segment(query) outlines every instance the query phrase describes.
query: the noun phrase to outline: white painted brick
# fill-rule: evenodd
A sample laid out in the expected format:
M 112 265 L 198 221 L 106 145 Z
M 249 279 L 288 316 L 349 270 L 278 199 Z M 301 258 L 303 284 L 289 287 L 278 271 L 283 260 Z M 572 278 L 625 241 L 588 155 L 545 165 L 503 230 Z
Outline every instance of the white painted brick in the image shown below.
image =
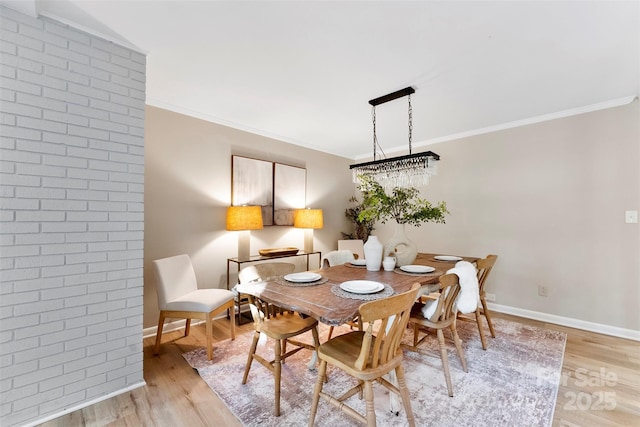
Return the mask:
M 94 304 L 101 303 L 106 301 L 106 295 L 102 294 L 88 294 L 84 295 L 80 295 L 75 297 L 69 297 L 64 300 L 65 307 L 69 307 L 84 306 L 82 307 L 90 306 Z M 95 331 L 88 330 L 88 334 L 92 335 Z
M 108 237 L 110 241 L 127 240 L 138 240 L 143 236 L 143 232 L 110 232 Z
M 109 92 L 89 86 L 76 84 L 74 83 L 69 83 L 69 92 L 90 98 L 96 99 L 100 99 L 104 101 L 108 101 L 110 97 Z
M 57 266 L 64 265 L 65 261 L 65 257 L 60 255 L 50 255 L 48 256 L 22 257 L 16 258 L 16 268 L 48 267 L 53 266 Z
M 69 362 L 64 364 L 64 372 L 66 373 L 73 372 L 79 370 L 83 370 L 89 367 L 101 364 L 106 362 L 106 354 L 102 353 L 90 357 L 86 357 L 79 360 Z
M 90 252 L 109 251 L 125 251 L 127 248 L 126 242 L 98 242 L 94 243 L 88 243 L 88 249 L 86 249 Z
M 11 391 L 11 393 L 7 393 L 3 394 L 3 403 L 9 403 L 25 399 L 25 398 L 36 395 L 38 391 L 37 385 L 33 384 L 24 387 L 18 388 L 14 387 Z M 33 363 L 33 370 L 37 369 L 37 363 Z
M 16 197 L 20 199 L 64 199 L 66 196 L 66 191 L 59 188 L 41 188 L 26 187 L 22 188 L 18 187 L 16 190 Z M 35 205 L 34 209 L 39 209 L 39 203 L 37 200 L 29 201 Z M 52 178 L 48 178 L 43 180 L 43 184 L 47 182 L 47 180 Z M 45 185 L 45 187 L 50 187 L 46 185 Z M 54 187 L 58 187 L 57 185 Z
M 87 336 L 86 335 L 86 327 L 80 327 L 78 328 L 74 328 L 72 329 L 68 328 L 62 331 L 55 333 L 48 334 L 40 337 L 40 341 L 41 345 L 47 345 L 55 343 L 64 342 Z M 40 361 L 41 365 L 44 361 Z
M 63 69 L 67 68 L 68 61 L 62 58 L 58 58 L 33 49 L 28 48 L 23 46 L 18 46 L 18 56 L 19 56 L 41 64 L 45 64 L 49 65 Z
M 125 367 L 126 357 L 131 354 L 131 349 L 125 346 L 115 346 L 115 344 L 107 354 L 107 361 L 116 361 L 120 360 L 123 368 Z M 119 343 L 122 341 L 123 345 L 126 342 L 123 340 L 116 342 Z
M 54 35 L 49 32 L 45 32 L 40 29 L 37 29 L 33 27 L 22 25 L 19 31 L 21 35 L 43 41 L 49 44 L 55 44 L 56 46 L 65 47 L 67 46 L 67 41 L 65 38 Z
M 93 253 L 88 252 L 86 253 L 65 255 L 65 262 L 67 265 L 78 264 L 97 263 L 101 263 L 106 261 L 107 257 L 105 253 L 101 252 Z M 91 266 L 90 269 L 91 272 Z
M 108 221 L 108 213 L 104 212 L 97 212 L 87 211 L 85 212 L 67 212 L 66 217 L 68 221 L 80 221 L 89 222 L 104 221 Z
M 16 171 L 18 174 L 29 175 L 43 176 L 56 177 L 64 177 L 66 173 L 66 169 L 62 167 L 31 164 L 16 164 Z
M 89 223 L 84 226 L 90 232 L 68 234 L 66 240 L 68 242 L 85 242 L 108 241 L 108 233 L 99 232 L 95 232 L 95 230 L 90 230 L 93 228 L 99 228 L 91 225 L 94 223 Z M 82 224 L 81 222 L 77 224 Z
M 45 28 L 47 34 L 52 33 L 59 36 L 63 39 L 69 40 L 73 40 L 86 45 L 90 45 L 91 41 L 91 37 L 85 33 L 70 29 L 68 27 L 59 25 L 59 23 L 51 21 L 45 21 Z
M 87 285 L 88 289 L 90 289 L 92 285 L 99 282 L 103 282 L 107 280 L 107 275 L 104 272 L 92 273 L 77 275 L 71 275 L 64 278 L 64 286 Z
M 0 101 L 1 99 L 6 106 L 10 103 L 14 103 L 16 98 L 16 93 L 15 91 L 3 88 L 0 88 Z M 0 75 L 2 75 L 2 72 L 0 72 Z M 8 112 L 6 111 L 5 111 L 3 107 L 3 111 Z
M 18 93 L 24 93 L 39 96 L 43 94 L 42 86 L 19 80 L 2 77 L 0 80 L 0 87 L 7 89 L 13 90 Z
M 47 142 L 33 141 L 25 141 L 21 140 L 16 142 L 16 149 L 21 151 L 25 151 L 41 153 L 64 154 L 66 150 L 64 146 L 57 144 Z M 42 156 L 40 160 L 44 162 L 46 156 Z
M 83 253 L 87 251 L 87 245 L 84 243 L 66 243 L 59 245 L 56 244 L 52 245 L 47 245 L 42 247 L 42 255 L 59 254 L 79 253 Z
M 61 243 L 65 241 L 65 235 L 62 233 L 50 233 L 44 234 L 38 234 L 24 235 L 16 236 L 16 245 L 31 244 L 40 244 Z
M 71 40 L 69 42 L 69 50 L 80 53 L 84 55 L 90 56 L 105 61 L 109 61 L 110 57 L 109 53 L 98 49 L 93 48 L 84 44 Z
M 92 375 L 85 379 L 77 382 L 71 383 L 64 387 L 64 394 L 70 394 L 76 392 L 94 388 L 99 385 L 104 385 L 107 378 L 106 374 L 101 374 L 97 375 Z M 87 369 L 87 374 L 90 375 L 90 369 Z
M 7 256 L 16 257 L 33 255 L 37 255 L 41 252 L 39 246 L 35 245 L 26 245 L 24 246 L 14 246 L 9 253 L 9 251 L 4 251 L 0 252 L 0 259 Z
M 16 126 L 2 126 L 2 135 L 5 137 L 22 139 L 37 140 L 42 140 L 42 132 L 38 130 L 23 128 Z M 20 94 L 17 95 L 20 96 Z
M 90 59 L 86 54 L 79 53 L 67 48 L 62 48 L 58 46 L 51 44 L 47 44 L 44 48 L 44 52 L 52 56 L 86 65 L 90 63 Z
M 110 179 L 113 181 L 133 183 L 137 183 L 144 184 L 144 174 L 123 173 L 113 172 L 110 175 Z
M 39 164 L 42 158 L 40 154 L 22 151 L 2 149 L 0 153 L 4 161 L 16 162 L 17 164 L 26 163 Z M 3 129 L 3 132 L 7 130 L 8 129 Z M 13 127 L 14 130 L 18 128 Z M 5 183 L 4 179 L 2 183 Z
M 19 304 L 13 305 L 14 311 L 15 316 L 22 316 L 31 314 L 35 314 L 48 311 L 53 310 L 59 309 L 63 307 L 63 301 L 58 299 L 59 300 L 38 301 L 32 302 L 28 304 Z
M 128 269 L 123 270 L 113 271 L 112 271 L 108 273 L 108 280 L 113 280 L 128 279 L 138 277 L 140 277 L 140 272 L 132 271 Z
M 84 283 L 79 285 L 73 286 L 66 285 L 66 283 L 64 287 L 59 287 L 56 289 L 42 289 L 40 293 L 40 298 L 42 301 L 57 300 L 61 302 L 66 298 L 75 296 L 84 295 L 87 293 L 87 287 Z
M 55 399 L 50 399 L 43 403 L 39 405 L 39 413 L 49 413 L 59 411 L 59 408 L 67 408 L 72 406 L 76 406 L 84 401 L 91 399 L 85 391 L 79 391 L 79 392 L 67 395 L 63 395 L 62 397 Z M 119 390 L 114 388 L 113 388 L 110 390 Z
M 119 172 L 127 172 L 127 165 L 120 163 L 116 163 L 112 161 L 90 160 L 89 165 L 91 169 Z
M 92 79 L 101 79 L 107 81 L 110 79 L 110 73 L 92 66 L 85 65 L 74 62 L 69 62 L 69 71 L 76 73 L 81 74 L 88 77 Z
M 84 379 L 86 374 L 85 371 L 77 371 L 70 373 L 61 375 L 61 376 L 43 381 L 39 382 L 39 388 L 40 392 L 51 390 L 55 388 L 61 387 L 62 384 L 71 384 Z M 80 357 L 84 356 L 77 356 L 84 353 L 84 350 L 77 350 L 73 352 L 68 352 L 49 357 L 40 365 L 44 367 L 49 363 L 57 364 L 75 360 Z
M 89 118 L 85 117 L 74 114 L 68 113 L 54 112 L 56 111 L 43 110 L 43 118 L 49 120 L 81 126 L 85 127 L 89 125 Z
M 63 91 L 55 89 L 45 87 L 43 90 L 43 95 L 44 97 L 62 101 L 66 103 L 77 104 L 77 105 L 88 106 L 89 104 L 89 97 L 72 93 L 68 91 Z
M 125 105 L 121 105 L 94 99 L 90 99 L 90 107 L 96 108 L 100 110 L 104 110 L 108 112 L 113 112 L 123 114 L 127 114 L 128 109 Z M 116 96 L 112 94 L 111 96 Z
M 99 313 L 92 315 L 87 315 L 80 318 L 74 319 L 71 321 L 67 321 L 67 330 L 71 327 L 82 327 L 86 329 L 89 326 L 102 323 L 106 321 L 106 313 Z M 65 344 L 65 350 L 70 350 L 70 349 L 83 347 L 100 342 L 106 341 L 106 333 L 100 334 L 88 334 L 88 332 L 86 337 L 78 340 L 66 341 Z
M 28 117 L 17 117 L 17 126 L 23 128 L 29 128 L 38 129 L 42 131 L 45 131 L 57 133 L 67 133 L 67 125 L 64 123 L 56 122 L 48 120 L 39 119 Z
M 71 242 L 82 241 L 86 241 L 86 240 L 71 238 L 71 236 L 75 236 L 77 234 L 83 234 L 87 229 L 87 224 L 78 222 L 76 223 L 51 223 L 47 222 L 41 224 L 41 231 L 44 233 L 62 232 L 69 233 L 77 233 L 75 234 L 68 234 L 66 237 L 66 241 Z M 90 239 L 87 236 L 86 239 Z
M 42 108 L 36 107 L 29 105 L 20 104 L 16 102 L 8 102 L 2 104 L 2 112 L 8 114 L 15 114 L 19 116 L 23 116 L 34 117 L 38 118 L 42 117 Z
M 108 192 L 101 191 L 85 190 L 67 190 L 67 200 L 83 200 L 87 201 L 102 200 L 108 200 Z
M 51 210 L 74 211 L 82 211 L 87 210 L 88 204 L 86 201 L 57 200 L 56 200 L 41 200 L 41 208 L 45 210 Z
M 39 227 L 37 223 L 17 223 L 14 222 L 10 223 L 6 223 L 2 224 L 2 233 L 12 233 L 16 234 L 25 233 L 36 233 L 39 231 Z M 3 276 L 5 279 L 8 273 L 4 273 Z
M 95 303 L 88 307 L 87 308 L 88 314 L 105 313 L 107 314 L 107 320 L 118 320 L 127 316 L 123 316 L 115 317 L 111 316 L 111 311 L 115 311 L 119 312 L 126 308 L 126 300 L 117 300 L 115 301 L 111 301 L 100 303 Z
M 129 134 L 135 136 L 142 138 L 145 136 L 144 129 L 145 128 L 133 127 L 135 126 L 130 126 L 129 129 Z
M 13 198 L 8 198 L 2 197 L 2 209 L 7 210 L 37 210 L 39 207 L 39 200 L 29 200 Z M 21 192 L 22 188 L 16 188 L 15 191 L 17 194 Z M 20 224 L 15 224 L 14 227 L 20 227 Z M 33 229 L 29 226 L 29 230 Z M 7 232 L 6 230 L 3 232 Z
M 69 82 L 88 85 L 90 81 L 90 77 L 82 74 L 79 74 L 70 70 L 62 70 L 58 68 L 49 66 L 44 66 L 44 74 L 56 78 Z
M 137 136 L 126 135 L 124 134 L 112 133 L 110 136 L 110 141 L 118 142 L 123 143 L 129 145 L 134 145 L 143 146 L 144 143 L 144 139 Z
M 16 98 L 18 103 L 23 104 L 30 105 L 36 107 L 57 111 L 64 112 L 66 111 L 66 103 L 55 99 L 47 98 L 40 96 L 35 96 L 30 94 L 22 93 L 17 93 Z
M 46 279 L 42 278 L 38 278 L 34 280 L 27 280 L 17 281 L 15 284 L 15 292 L 22 292 L 36 290 L 56 289 L 63 287 L 63 279 L 59 277 L 56 278 L 50 278 Z M 41 299 L 45 299 L 42 293 L 40 295 Z M 53 292 L 59 292 L 58 290 Z
M 89 189 L 93 181 L 105 181 L 105 184 L 108 183 L 109 176 L 108 172 L 104 171 L 99 171 L 88 169 L 69 169 L 67 176 L 70 178 L 76 178 L 81 179 L 85 182 L 89 179 Z M 89 163 L 87 160 L 87 166 Z M 81 188 L 87 188 L 86 186 Z
M 24 70 L 17 70 L 17 78 L 20 80 L 31 83 L 61 90 L 67 90 L 67 81 L 40 73 L 35 73 L 30 71 Z
M 120 182 L 116 183 L 111 182 L 107 181 L 89 181 L 89 188 L 93 190 L 98 190 L 114 192 L 122 192 L 131 191 L 130 187 L 128 184 Z M 103 173 L 108 177 L 108 173 L 104 172 Z
M 42 277 L 49 277 L 64 276 L 74 274 L 79 274 L 87 272 L 87 268 L 85 265 L 79 264 L 80 265 L 60 266 L 44 267 L 41 271 Z
M 35 326 L 24 327 L 14 330 L 15 339 L 17 340 L 29 337 L 45 335 L 49 333 L 58 332 L 64 329 L 64 325 L 62 321 L 45 324 L 39 324 Z
M 116 94 L 112 93 L 110 96 L 110 101 L 114 103 L 135 108 L 140 108 L 144 104 L 141 99 L 135 99 L 129 96 L 123 96 Z M 118 111 L 113 111 L 116 112 Z
M 126 363 L 126 359 L 122 358 L 118 360 L 112 360 L 103 364 L 94 366 L 87 369 L 87 375 L 91 376 L 103 374 L 112 371 L 120 369 L 124 367 Z M 96 350 L 101 349 L 101 347 L 96 347 Z M 104 346 L 108 348 L 108 343 Z
M 126 288 L 127 285 L 125 281 L 121 280 L 111 280 L 110 278 L 108 282 L 105 277 L 105 279 L 103 282 L 90 284 L 87 287 L 87 292 L 90 293 L 104 292 L 108 292 L 113 290 Z
M 86 311 L 87 311 L 85 306 L 79 306 L 81 307 L 66 308 L 53 311 L 46 312 L 40 313 L 40 323 L 46 323 L 57 321 L 71 319 L 75 319 L 86 315 Z
M 90 84 L 93 87 L 104 90 L 108 92 L 116 93 L 123 96 L 127 96 L 129 94 L 129 90 L 127 87 L 114 83 L 110 81 L 105 81 L 98 79 L 91 79 Z
M 118 211 L 125 212 L 127 211 L 127 207 L 126 203 L 118 202 L 107 202 L 91 201 L 88 206 L 89 210 L 93 211 L 110 212 Z M 119 225 L 115 225 L 119 228 L 115 229 L 121 229 Z M 111 197 L 112 192 L 109 196 Z
M 16 213 L 16 220 L 20 222 L 28 222 L 55 221 L 65 221 L 65 212 L 36 211 L 20 211 Z
M 95 398 L 103 396 L 107 393 L 109 389 L 113 388 L 117 389 L 121 389 L 126 387 L 131 384 L 126 384 L 126 378 L 121 378 L 111 379 L 109 374 L 107 376 L 107 380 L 104 384 L 89 388 L 86 390 L 86 394 L 87 398 Z
M 49 165 L 62 166 L 70 168 L 75 168 L 86 169 L 88 166 L 88 161 L 85 159 L 71 157 L 67 156 L 51 155 L 44 155 L 42 158 L 42 163 L 45 165 Z M 67 174 L 68 177 L 72 178 Z
M 118 202 L 122 201 L 129 202 L 133 202 L 144 203 L 144 193 L 133 193 L 113 192 L 109 192 L 109 198 L 111 201 Z
M 126 262 L 120 261 L 115 261 L 111 262 L 95 263 L 89 265 L 89 272 L 109 272 L 115 270 L 121 270 L 126 268 Z
M 66 146 L 87 147 L 88 145 L 88 139 L 84 137 L 73 136 L 69 135 L 64 135 L 53 133 L 47 132 L 43 132 L 42 137 L 43 141 L 59 143 L 65 144 Z

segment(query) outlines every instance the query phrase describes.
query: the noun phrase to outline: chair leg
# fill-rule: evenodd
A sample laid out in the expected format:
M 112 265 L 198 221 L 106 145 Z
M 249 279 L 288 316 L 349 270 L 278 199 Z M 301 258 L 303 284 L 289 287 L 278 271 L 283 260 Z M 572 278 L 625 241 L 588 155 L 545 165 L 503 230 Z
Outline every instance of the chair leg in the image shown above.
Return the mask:
M 255 330 L 254 335 L 254 336 L 246 363 L 245 370 L 243 377 L 242 384 L 246 384 L 248 376 L 253 359 L 257 346 L 260 335 L 260 332 L 256 331 Z
M 452 335 L 458 355 L 461 361 L 464 372 L 468 372 L 468 368 L 467 366 L 466 359 L 464 351 L 462 347 L 462 342 L 458 335 L 457 330 L 455 326 L 455 321 L 450 327 Z
M 413 338 L 413 347 L 415 348 L 417 346 L 419 334 L 419 325 L 416 323 L 414 323 L 413 326 L 414 331 Z
M 484 316 L 486 317 L 490 332 L 492 337 L 495 338 L 495 333 L 494 329 L 486 302 L 483 298 L 481 301 L 483 308 Z
M 213 345 L 212 328 L 213 330 L 212 323 L 213 321 L 211 317 L 211 313 L 207 314 L 206 323 L 206 336 L 207 354 L 208 360 L 212 360 L 213 356 Z
M 333 331 L 334 331 L 334 326 L 330 326 L 328 334 L 327 341 L 331 339 Z
M 481 317 L 480 310 L 479 308 L 476 308 L 475 316 L 478 329 L 483 350 L 487 349 L 486 339 L 485 338 L 481 321 Z
M 314 391 L 312 402 L 310 417 L 308 426 L 313 427 L 317 411 L 318 403 L 319 403 L 320 393 L 322 392 L 323 384 L 325 380 L 324 378 L 326 374 L 327 362 L 321 359 L 320 364 L 318 371 L 318 379 L 315 386 Z
M 159 320 L 157 330 L 156 340 L 154 349 L 154 353 L 155 355 L 159 354 L 159 350 L 160 346 L 163 327 L 165 319 L 165 315 L 163 311 L 161 311 L 159 316 Z
M 415 421 L 411 406 L 410 397 L 409 391 L 406 385 L 405 379 L 404 370 L 402 365 L 398 365 L 395 370 L 398 386 L 408 421 L 409 427 L 415 427 Z
M 233 319 L 230 323 L 230 330 L 231 340 L 235 340 L 236 336 L 236 327 L 234 319 L 235 319 L 235 302 L 229 307 L 230 313 L 230 319 Z
M 189 335 L 190 331 L 190 327 L 191 319 L 186 319 L 185 327 L 185 331 L 184 335 L 185 337 Z
M 442 363 L 449 396 L 453 398 L 453 392 L 451 380 L 450 376 L 448 359 L 444 336 L 442 329 L 437 329 L 437 335 Z
M 373 396 L 374 395 L 372 381 L 364 381 L 364 392 L 366 412 L 367 426 L 370 427 L 376 427 L 376 421 L 374 405 Z
M 281 377 L 281 352 L 285 343 L 280 340 L 275 340 L 274 352 L 275 352 L 274 368 L 275 388 L 275 415 L 276 417 L 280 416 L 280 399 Z

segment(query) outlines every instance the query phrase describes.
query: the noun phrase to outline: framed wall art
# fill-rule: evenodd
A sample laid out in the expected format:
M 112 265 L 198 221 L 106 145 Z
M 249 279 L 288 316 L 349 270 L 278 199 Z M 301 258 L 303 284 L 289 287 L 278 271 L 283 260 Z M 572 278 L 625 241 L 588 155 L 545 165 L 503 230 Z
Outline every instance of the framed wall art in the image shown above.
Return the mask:
M 261 205 L 264 226 L 274 225 L 293 226 L 293 213 L 295 209 L 304 208 L 306 203 L 306 169 L 279 163 L 239 156 L 232 155 L 232 206 L 249 205 Z

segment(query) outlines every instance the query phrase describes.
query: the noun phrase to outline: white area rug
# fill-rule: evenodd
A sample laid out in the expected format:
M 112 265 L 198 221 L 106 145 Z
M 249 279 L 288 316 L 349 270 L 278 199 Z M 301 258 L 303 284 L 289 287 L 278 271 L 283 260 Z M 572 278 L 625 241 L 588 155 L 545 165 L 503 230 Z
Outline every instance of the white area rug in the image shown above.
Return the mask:
M 488 350 L 482 350 L 475 322 L 458 321 L 458 329 L 467 357 L 469 373 L 463 371 L 452 342 L 448 354 L 455 397 L 448 397 L 435 335 L 421 345 L 432 350 L 433 356 L 405 351 L 404 365 L 414 414 L 417 426 L 551 426 L 561 371 L 566 334 L 495 318 L 496 339 L 487 336 Z M 207 361 L 205 349 L 198 349 L 183 355 L 211 388 L 246 426 L 302 426 L 308 423 L 312 393 L 317 377 L 317 372 L 306 367 L 311 352 L 302 351 L 288 359 L 282 371 L 281 417 L 274 417 L 274 382 L 272 373 L 254 360 L 246 386 L 241 384 L 243 372 L 253 332 L 236 337 L 235 341 L 215 342 L 213 361 Z M 374 384 L 377 422 L 378 426 L 406 426 L 407 422 L 403 409 L 398 416 L 389 411 L 389 393 L 380 384 Z M 336 427 L 360 425 L 320 399 L 315 425 Z M 329 381 L 323 390 L 339 394 L 355 384 L 355 380 L 336 368 L 328 368 Z M 273 352 L 273 341 L 269 340 L 258 348 L 258 352 L 271 360 Z M 347 400 L 351 406 L 364 413 L 364 403 L 355 396 Z M 320 336 L 322 341 L 327 337 L 328 326 L 321 325 Z M 412 334 L 408 329 L 405 338 L 409 344 Z M 334 334 L 345 332 L 349 328 L 338 328 Z M 446 330 L 445 337 L 451 338 Z

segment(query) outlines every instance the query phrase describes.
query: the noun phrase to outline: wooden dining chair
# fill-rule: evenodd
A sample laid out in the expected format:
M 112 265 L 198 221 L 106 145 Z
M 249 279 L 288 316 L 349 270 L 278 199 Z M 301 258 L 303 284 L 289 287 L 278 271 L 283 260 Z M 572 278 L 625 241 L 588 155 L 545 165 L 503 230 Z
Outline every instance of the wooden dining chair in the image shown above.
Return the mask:
M 200 319 L 205 321 L 206 331 L 207 356 L 210 361 L 213 355 L 212 326 L 213 318 L 226 310 L 230 310 L 231 318 L 234 319 L 234 293 L 225 289 L 198 289 L 195 273 L 189 255 L 183 254 L 166 258 L 155 260 L 151 263 L 156 277 L 158 303 L 160 311 L 154 354 L 158 354 L 160 346 L 164 322 L 166 318 L 186 319 L 185 336 L 189 336 L 191 319 Z M 235 323 L 231 321 L 231 339 L 235 339 Z
M 437 305 L 434 313 L 429 320 L 425 318 L 422 310 L 425 304 L 419 299 L 414 305 L 411 311 L 410 323 L 413 324 L 413 346 L 402 345 L 403 347 L 413 351 L 423 352 L 418 346 L 428 337 L 428 334 L 419 339 L 420 332 L 426 328 L 432 329 L 436 330 L 442 364 L 449 396 L 453 397 L 453 389 L 450 376 L 449 366 L 446 345 L 443 332 L 443 329 L 449 328 L 459 357 L 464 371 L 468 372 L 466 360 L 462 344 L 456 329 L 456 315 L 454 311 L 454 303 L 460 291 L 459 279 L 456 274 L 445 274 L 439 278 L 440 286 L 440 296 L 437 300 L 430 302 Z
M 275 317 L 268 317 L 269 305 L 259 298 L 249 295 L 249 302 L 253 319 L 254 334 L 243 377 L 242 384 L 246 384 L 252 363 L 254 359 L 271 371 L 274 376 L 275 416 L 280 416 L 281 374 L 282 365 L 287 358 L 305 348 L 316 352 L 319 346 L 319 340 L 317 327 L 319 323 L 314 318 L 301 316 L 297 314 L 287 314 Z M 270 361 L 255 353 L 261 333 L 274 340 L 274 359 Z M 314 345 L 291 339 L 308 331 L 312 332 Z M 296 347 L 287 351 L 287 344 L 291 344 Z
M 295 271 L 295 265 L 291 263 L 281 262 L 268 262 L 266 263 L 256 264 L 243 268 L 238 274 L 238 280 L 240 284 L 245 284 L 264 281 L 291 273 Z M 248 303 L 248 297 L 238 293 L 236 299 L 238 318 L 240 320 L 242 305 Z M 280 308 L 270 305 L 269 309 L 267 312 L 268 317 L 283 312 Z
M 367 325 L 365 331 L 353 331 L 336 337 L 322 344 L 318 350 L 320 365 L 311 408 L 309 427 L 313 427 L 320 397 L 351 417 L 371 427 L 377 425 L 374 408 L 373 382 L 376 381 L 401 397 L 406 414 L 409 426 L 416 426 L 411 406 L 409 392 L 406 386 L 403 365 L 403 353 L 399 346 L 410 315 L 411 308 L 416 300 L 420 284 L 415 284 L 410 291 L 387 298 L 363 303 L 359 308 L 359 316 L 363 323 Z M 347 391 L 339 397 L 334 397 L 323 391 L 328 363 L 358 379 L 358 385 Z M 366 402 L 366 415 L 361 414 L 344 401 L 358 393 L 361 397 L 363 389 Z M 382 376 L 394 371 L 399 385 L 397 387 Z
M 349 249 L 343 249 L 336 251 L 332 251 L 328 253 L 323 257 L 322 266 L 323 269 L 335 266 L 342 265 L 357 258 L 357 254 Z M 358 329 L 361 329 L 361 323 L 359 323 L 357 317 L 351 321 L 347 323 L 352 327 L 358 327 Z M 334 330 L 334 326 L 330 326 L 327 338 L 327 340 L 330 340 L 332 336 Z M 345 240 L 348 242 L 350 240 Z

